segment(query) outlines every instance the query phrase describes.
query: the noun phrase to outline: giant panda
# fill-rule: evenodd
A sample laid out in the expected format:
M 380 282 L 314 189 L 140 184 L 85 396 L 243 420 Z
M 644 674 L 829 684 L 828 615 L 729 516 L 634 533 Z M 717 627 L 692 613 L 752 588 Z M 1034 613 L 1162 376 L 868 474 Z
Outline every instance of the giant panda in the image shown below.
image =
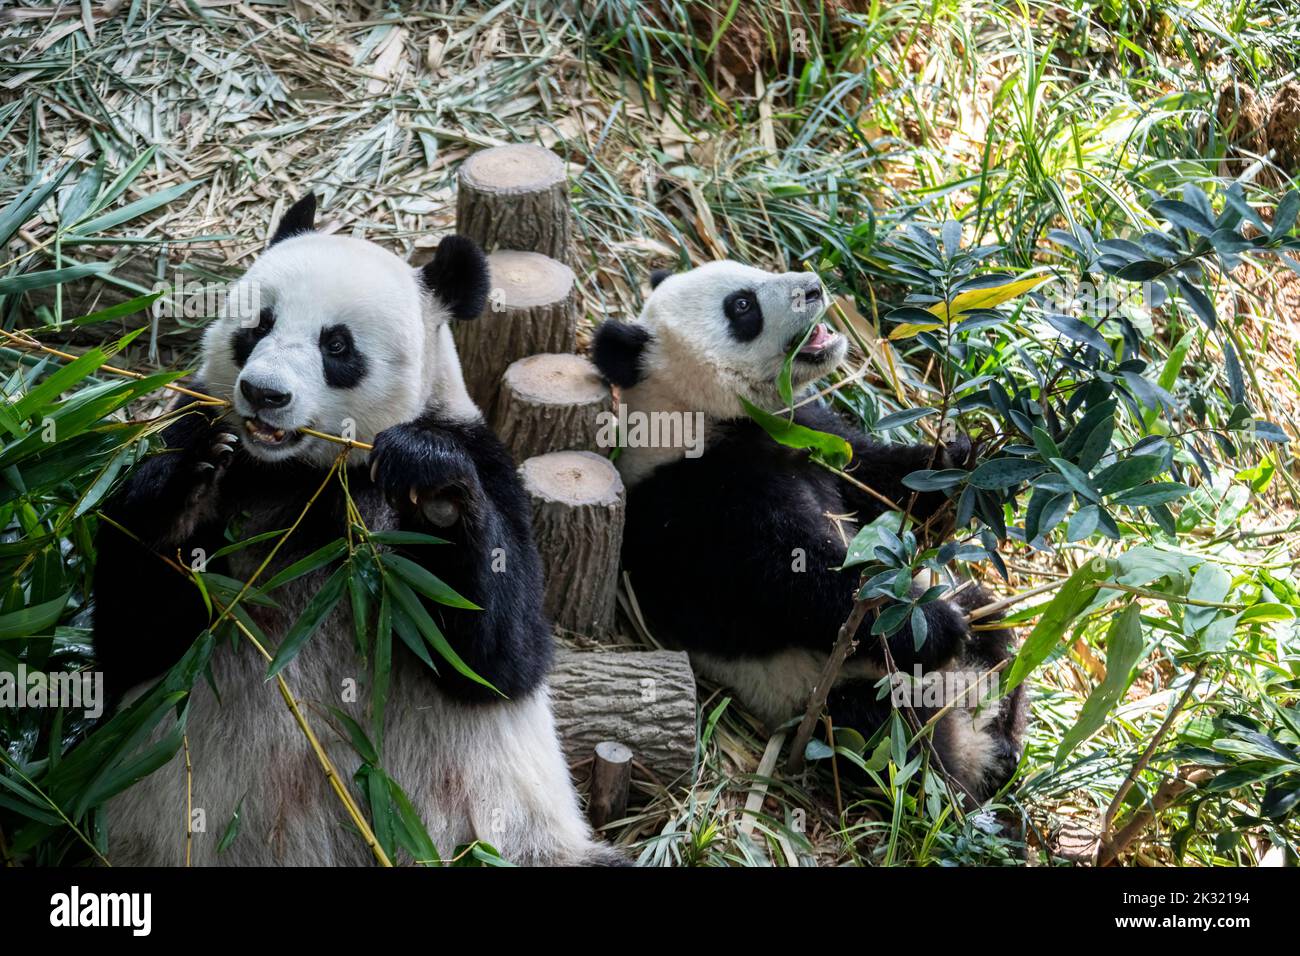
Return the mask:
M 801 712 L 852 605 L 857 573 L 840 569 L 855 529 L 886 510 L 879 500 L 809 460 L 806 453 L 778 444 L 744 413 L 741 396 L 763 409 L 781 407 L 777 382 L 787 356 L 808 335 L 793 361 L 792 382 L 798 394 L 844 361 L 848 343 L 820 321 L 827 299 L 817 276 L 805 272 L 776 274 L 730 261 L 718 261 L 676 274 L 658 273 L 637 322 L 605 321 L 593 339 L 593 360 L 606 379 L 619 388 L 630 439 L 637 425 L 664 413 L 703 415 L 703 447 L 654 447 L 654 440 L 622 448 L 616 461 L 628 490 L 622 561 L 652 633 L 687 648 L 697 672 L 731 688 L 756 716 L 775 728 Z M 934 751 L 960 800 L 984 802 L 1010 779 L 1019 760 L 1025 720 L 1023 692 L 1019 689 L 988 707 L 970 691 L 935 725 Z M 908 677 L 955 670 L 984 675 L 1008 657 L 1012 636 L 1002 629 L 972 632 L 961 612 L 988 599 L 969 583 L 955 598 L 924 605 L 928 636 L 918 648 L 909 624 L 888 640 L 894 667 Z M 961 465 L 970 452 L 968 440 L 940 448 L 877 443 L 818 403 L 805 403 L 794 412 L 795 423 L 840 435 L 853 445 L 852 477 L 903 506 L 911 496 L 901 479 L 912 471 Z M 888 667 L 879 638 L 868 636 L 870 617 L 827 702 L 833 723 L 870 735 L 890 713 L 891 701 L 877 687 Z M 940 493 L 921 495 L 912 513 L 923 520 L 945 501 Z M 936 707 L 915 708 L 922 721 L 937 713 Z
M 450 646 L 498 695 L 443 665 L 436 672 L 395 639 L 385 718 L 383 767 L 408 795 L 443 860 L 461 845 L 482 839 L 515 864 L 620 864 L 621 855 L 592 839 L 559 745 L 547 691 L 553 636 L 541 608 L 542 572 L 530 529 L 530 510 L 510 457 L 467 394 L 448 323 L 478 316 L 488 291 L 487 261 L 474 242 L 459 236 L 444 237 L 430 263 L 415 269 L 374 243 L 314 231 L 315 197 L 307 194 L 287 211 L 268 246 L 226 298 L 245 303 L 255 288 L 261 307 L 250 322 L 232 309 L 206 329 L 196 391 L 228 400 L 228 410 L 194 405 L 162 433 L 166 450 L 143 460 L 103 509 L 94 586 L 94 641 L 110 694 L 129 704 L 181 658 L 212 617 L 199 590 L 162 559 L 217 554 L 229 525 L 255 543 L 209 562 L 207 569 L 245 582 L 268 557 L 276 539 L 255 536 L 292 527 L 341 451 L 339 445 L 297 431 L 301 426 L 373 445 L 373 452 L 351 451 L 345 477 L 362 521 L 372 531 L 414 531 L 449 541 L 392 546 L 482 609 L 428 606 Z M 201 809 L 208 826 L 191 840 L 192 863 L 233 865 L 356 865 L 374 862 L 258 655 L 243 639 L 215 646 L 207 671 L 185 699 L 185 752 L 108 802 L 109 858 L 113 864 L 177 865 L 185 859 L 187 807 Z M 361 762 L 334 711 L 367 725 L 370 682 L 357 650 L 350 601 L 345 597 L 282 674 L 361 808 L 367 806 L 352 777 Z M 348 533 L 345 499 L 337 476 L 328 482 L 262 574 L 259 583 Z M 338 560 L 270 592 L 276 606 L 242 604 L 261 632 L 277 643 L 334 569 Z M 216 844 L 238 808 L 239 834 L 218 856 Z M 354 703 L 343 692 L 361 684 Z

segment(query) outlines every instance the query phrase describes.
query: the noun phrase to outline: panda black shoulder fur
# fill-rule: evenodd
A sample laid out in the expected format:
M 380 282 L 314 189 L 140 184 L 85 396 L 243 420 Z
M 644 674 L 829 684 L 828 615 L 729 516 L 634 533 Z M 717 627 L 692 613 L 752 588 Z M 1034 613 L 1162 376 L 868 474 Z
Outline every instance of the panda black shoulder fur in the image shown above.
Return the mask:
M 818 279 L 810 273 L 775 274 L 733 262 L 714 262 L 677 275 L 659 275 L 637 323 L 604 322 L 593 343 L 594 363 L 619 390 L 630 421 L 636 413 L 703 413 L 705 448 L 627 447 L 617 462 L 629 492 L 622 561 L 653 632 L 685 646 L 697 671 L 731 687 L 758 716 L 775 726 L 801 712 L 851 605 L 856 575 L 838 570 L 856 526 L 883 513 L 880 501 L 809 461 L 805 454 L 778 444 L 744 414 L 739 395 L 766 409 L 782 405 L 776 386 L 784 360 L 824 309 L 826 297 Z M 1026 711 L 1019 688 L 989 713 L 956 706 L 935 730 L 936 751 L 951 779 L 982 802 L 1009 780 L 1019 759 Z M 971 633 L 960 607 L 942 600 L 924 606 L 929 635 L 918 651 L 909 626 L 890 638 L 894 665 L 905 674 L 953 669 L 982 674 L 1009 656 L 1012 636 L 1003 629 Z M 853 445 L 852 475 L 900 504 L 912 494 L 900 482 L 912 470 L 951 466 L 968 453 L 968 442 L 937 451 L 931 447 L 876 443 L 823 407 L 810 403 L 795 411 L 796 423 L 841 435 Z M 891 710 L 875 686 L 886 670 L 880 641 L 867 637 L 848 661 L 828 703 L 834 723 L 871 734 Z M 793 382 L 798 391 L 840 364 L 848 348 L 843 338 L 818 322 L 794 361 Z M 913 512 L 922 519 L 944 502 L 942 494 L 922 495 Z M 988 600 L 970 585 L 956 599 L 969 608 Z M 922 721 L 934 712 L 916 708 Z
M 197 408 L 164 431 L 166 450 L 143 461 L 114 496 L 105 513 L 135 538 L 104 521 L 99 532 L 94 638 L 110 692 L 130 702 L 179 659 L 210 621 L 199 591 L 158 558 L 220 550 L 228 523 L 238 522 L 240 539 L 292 525 L 338 455 L 339 446 L 297 432 L 304 426 L 374 444 L 369 462 L 353 451 L 347 474 L 351 494 L 371 531 L 414 529 L 452 541 L 400 549 L 484 610 L 428 607 L 459 656 L 505 695 L 505 700 L 444 666 L 436 674 L 396 641 L 386 711 L 384 767 L 410 797 L 440 853 L 479 838 L 520 864 L 620 863 L 622 856 L 594 841 L 580 808 L 554 728 L 546 681 L 553 640 L 541 607 L 541 566 L 531 537 L 530 511 L 509 454 L 488 429 L 466 392 L 448 321 L 478 316 L 488 290 L 487 260 L 470 240 L 445 237 L 430 263 L 415 270 L 375 243 L 313 232 L 315 198 L 308 195 L 287 213 L 267 250 L 239 282 L 260 295 L 260 315 L 247 322 L 228 314 L 208 327 L 197 388 L 234 403 L 223 419 Z M 275 686 L 265 681 L 266 663 L 246 642 L 213 649 L 209 682 L 197 681 L 185 705 L 193 803 L 214 826 L 193 841 L 194 862 L 233 865 L 345 865 L 372 863 Z M 186 772 L 179 756 L 109 802 L 110 858 L 114 864 L 178 865 L 184 860 Z M 364 724 L 371 690 L 355 646 L 350 602 L 344 599 L 283 673 L 294 693 L 318 716 L 339 707 Z M 259 580 L 346 534 L 345 500 L 338 480 L 330 481 Z M 276 589 L 277 607 L 245 606 L 258 627 L 278 642 L 337 563 Z M 207 567 L 245 581 L 269 554 L 271 540 L 235 552 Z M 361 762 L 352 747 L 317 722 L 318 736 L 346 781 Z M 219 858 L 214 851 L 221 829 L 242 804 L 241 834 Z M 342 690 L 350 679 L 360 686 L 356 703 L 343 703 Z M 505 572 L 493 573 L 493 556 L 506 558 Z M 246 301 L 237 287 L 227 300 Z

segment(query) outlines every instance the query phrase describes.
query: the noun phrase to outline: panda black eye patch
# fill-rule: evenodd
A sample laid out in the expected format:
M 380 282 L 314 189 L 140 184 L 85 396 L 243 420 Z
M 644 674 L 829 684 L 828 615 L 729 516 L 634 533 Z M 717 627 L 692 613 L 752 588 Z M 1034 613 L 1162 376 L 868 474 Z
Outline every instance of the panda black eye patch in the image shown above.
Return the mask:
M 366 374 L 367 366 L 365 356 L 358 351 L 349 328 L 341 324 L 322 328 L 319 341 L 319 345 L 322 355 L 325 381 L 332 388 L 350 388 L 356 386 Z
M 741 290 L 729 294 L 723 301 L 724 314 L 727 318 L 732 336 L 738 341 L 745 342 L 751 341 L 761 333 L 763 326 L 763 315 L 754 290 Z
M 233 334 L 231 346 L 235 365 L 242 368 L 257 345 L 273 328 L 275 323 L 274 313 L 270 307 L 265 307 L 260 310 L 258 324 L 254 327 L 241 327 Z

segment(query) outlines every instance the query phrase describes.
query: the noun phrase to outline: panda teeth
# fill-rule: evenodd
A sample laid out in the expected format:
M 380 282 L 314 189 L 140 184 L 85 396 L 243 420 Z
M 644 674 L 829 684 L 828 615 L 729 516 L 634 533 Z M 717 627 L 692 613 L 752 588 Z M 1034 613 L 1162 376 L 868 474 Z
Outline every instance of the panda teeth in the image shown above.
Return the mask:
M 284 429 L 271 427 L 254 419 L 246 419 L 244 423 L 245 429 L 251 437 L 261 442 L 269 444 L 278 444 L 284 440 L 286 433 Z

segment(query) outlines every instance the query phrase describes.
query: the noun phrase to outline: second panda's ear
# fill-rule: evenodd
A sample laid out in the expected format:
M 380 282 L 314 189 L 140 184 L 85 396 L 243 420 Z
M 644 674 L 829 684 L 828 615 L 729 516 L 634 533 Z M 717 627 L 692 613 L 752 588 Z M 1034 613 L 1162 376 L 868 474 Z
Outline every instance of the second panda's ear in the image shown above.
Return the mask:
M 665 279 L 674 274 L 674 270 L 670 268 L 661 268 L 650 271 L 650 285 L 652 290 L 658 287 Z
M 607 320 L 596 330 L 592 347 L 592 359 L 599 372 L 608 382 L 621 388 L 631 388 L 641 381 L 644 375 L 643 359 L 646 347 L 653 336 L 643 325 L 626 323 L 614 320 Z
M 295 202 L 280 220 L 267 248 L 296 235 L 314 231 L 314 221 L 317 204 L 317 199 L 314 193 L 308 193 Z
M 454 318 L 465 320 L 477 318 L 484 310 L 490 286 L 489 266 L 486 257 L 474 241 L 462 235 L 449 235 L 441 241 L 432 260 L 419 269 L 422 282 L 445 306 Z

